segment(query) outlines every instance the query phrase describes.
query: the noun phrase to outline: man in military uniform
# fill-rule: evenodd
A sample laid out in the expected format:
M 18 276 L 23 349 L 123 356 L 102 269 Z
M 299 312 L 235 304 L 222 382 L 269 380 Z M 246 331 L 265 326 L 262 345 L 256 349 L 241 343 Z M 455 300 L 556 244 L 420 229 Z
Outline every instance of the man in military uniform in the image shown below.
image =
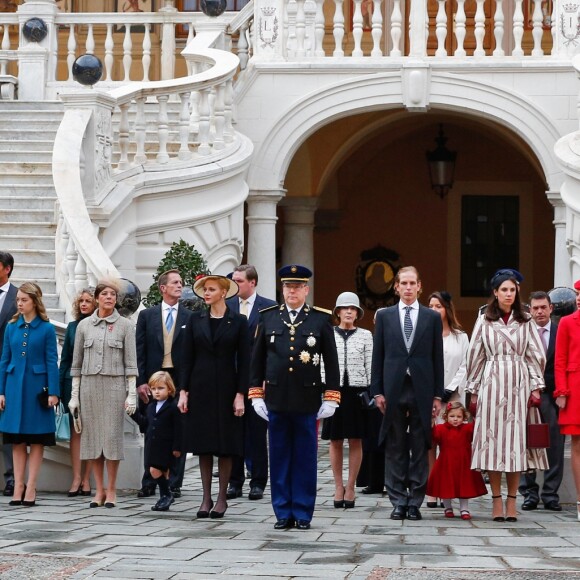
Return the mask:
M 277 520 L 274 529 L 296 528 L 303 530 L 309 529 L 315 505 L 317 481 L 317 420 L 332 416 L 340 401 L 338 361 L 330 311 L 306 305 L 305 301 L 309 291 L 308 282 L 313 273 L 305 266 L 289 265 L 280 269 L 279 274 L 283 287 L 284 304 L 262 309 L 253 351 L 249 397 L 257 414 L 269 422 L 269 442 L 271 493 L 273 507 Z M 321 381 L 321 363 L 325 366 L 326 386 Z

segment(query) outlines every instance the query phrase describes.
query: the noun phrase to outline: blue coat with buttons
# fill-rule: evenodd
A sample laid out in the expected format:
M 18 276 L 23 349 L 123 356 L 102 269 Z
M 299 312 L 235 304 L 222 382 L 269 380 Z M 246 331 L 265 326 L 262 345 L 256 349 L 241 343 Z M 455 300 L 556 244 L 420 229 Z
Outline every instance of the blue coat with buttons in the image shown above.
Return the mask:
M 18 434 L 42 434 L 55 432 L 55 414 L 53 408 L 46 409 L 42 407 L 38 398 L 44 387 L 48 388 L 49 395 L 60 396 L 59 383 L 57 345 L 54 326 L 49 322 L 43 320 L 38 316 L 27 324 L 21 315 L 16 321 L 8 324 L 6 328 L 0 365 L 0 395 L 5 395 L 5 410 L 0 413 L 0 432 Z

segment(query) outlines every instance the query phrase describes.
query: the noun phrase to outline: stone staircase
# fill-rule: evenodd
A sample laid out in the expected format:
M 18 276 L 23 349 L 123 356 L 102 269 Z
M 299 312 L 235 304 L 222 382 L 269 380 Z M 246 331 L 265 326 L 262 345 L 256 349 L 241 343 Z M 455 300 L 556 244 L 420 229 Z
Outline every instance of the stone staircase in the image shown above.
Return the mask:
M 42 289 L 44 302 L 51 319 L 64 322 L 64 309 L 60 308 L 55 279 L 55 247 L 56 219 L 55 208 L 56 196 L 52 176 L 52 152 L 55 135 L 63 116 L 63 105 L 59 102 L 43 102 L 1 101 L 0 108 L 0 247 L 14 256 L 15 264 L 11 282 L 17 286 L 26 281 L 35 281 Z

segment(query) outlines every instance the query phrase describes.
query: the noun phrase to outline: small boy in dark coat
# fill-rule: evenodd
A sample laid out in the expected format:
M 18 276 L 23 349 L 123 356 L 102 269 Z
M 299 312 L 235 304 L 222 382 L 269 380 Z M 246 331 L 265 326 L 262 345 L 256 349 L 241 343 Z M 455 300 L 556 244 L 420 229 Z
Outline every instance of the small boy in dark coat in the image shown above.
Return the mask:
M 176 390 L 171 376 L 166 371 L 158 371 L 151 376 L 148 382 L 154 400 L 147 407 L 145 415 L 141 414 L 138 409 L 131 417 L 140 427 L 141 432 L 145 432 L 145 465 L 149 470 L 160 490 L 160 498 L 151 509 L 155 511 L 167 511 L 174 501 L 174 497 L 169 488 L 169 469 L 175 457 L 179 457 L 182 452 L 182 416 L 178 409 L 174 397 Z

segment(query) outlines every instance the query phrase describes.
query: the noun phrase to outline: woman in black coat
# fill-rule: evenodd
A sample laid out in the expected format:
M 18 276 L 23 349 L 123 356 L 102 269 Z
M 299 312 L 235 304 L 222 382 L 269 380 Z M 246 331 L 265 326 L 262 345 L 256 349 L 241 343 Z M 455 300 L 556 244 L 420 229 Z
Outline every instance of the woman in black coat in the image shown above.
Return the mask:
M 195 312 L 186 347 L 191 355 L 187 356 L 180 382 L 179 409 L 186 414 L 184 445 L 184 451 L 198 455 L 203 489 L 203 500 L 196 517 L 222 518 L 227 508 L 226 493 L 234 454 L 243 456 L 243 428 L 241 418 L 244 413 L 244 397 L 248 390 L 250 354 L 248 338 L 248 325 L 246 316 L 232 312 L 224 301 L 238 293 L 237 283 L 223 276 L 210 275 L 200 278 L 194 285 L 195 294 L 203 298 L 209 310 L 202 312 Z M 219 480 L 219 490 L 215 506 L 211 496 L 213 456 L 218 456 Z

